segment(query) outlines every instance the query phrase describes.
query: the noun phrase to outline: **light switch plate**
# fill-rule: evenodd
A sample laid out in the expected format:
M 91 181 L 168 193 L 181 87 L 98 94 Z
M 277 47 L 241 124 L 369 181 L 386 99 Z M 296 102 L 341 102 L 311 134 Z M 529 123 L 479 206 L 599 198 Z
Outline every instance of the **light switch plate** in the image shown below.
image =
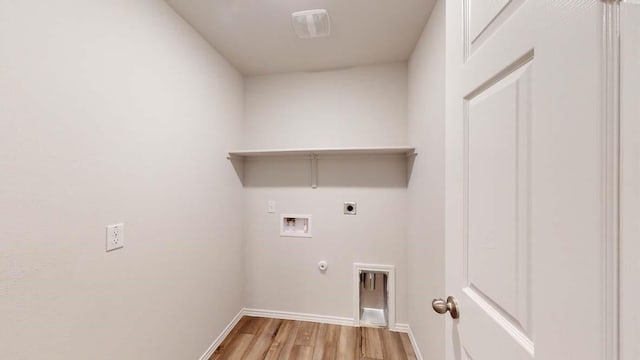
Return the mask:
M 121 248 L 124 246 L 124 224 L 121 223 L 119 224 L 108 225 L 106 229 L 106 250 L 107 252 Z
M 268 213 L 275 213 L 276 211 L 276 202 L 273 200 L 269 200 L 268 203 Z

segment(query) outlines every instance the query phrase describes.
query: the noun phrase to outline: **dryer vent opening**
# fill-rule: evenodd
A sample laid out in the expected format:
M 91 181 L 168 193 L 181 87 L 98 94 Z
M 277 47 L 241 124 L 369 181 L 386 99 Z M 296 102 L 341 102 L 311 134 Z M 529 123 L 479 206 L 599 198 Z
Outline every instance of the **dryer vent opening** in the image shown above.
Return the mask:
M 360 297 L 360 326 L 388 327 L 388 315 L 389 311 L 388 300 L 388 273 L 384 272 L 370 271 L 360 271 L 360 284 L 359 289 Z

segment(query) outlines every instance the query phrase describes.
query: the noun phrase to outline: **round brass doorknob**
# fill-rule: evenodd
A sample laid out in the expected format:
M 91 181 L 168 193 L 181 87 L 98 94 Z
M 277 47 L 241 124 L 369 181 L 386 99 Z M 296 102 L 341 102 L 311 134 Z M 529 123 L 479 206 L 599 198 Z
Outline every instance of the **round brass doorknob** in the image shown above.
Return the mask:
M 432 306 L 435 312 L 442 314 L 449 312 L 451 317 L 455 319 L 459 318 L 459 314 L 457 301 L 453 296 L 449 296 L 446 301 L 442 299 L 434 299 L 432 302 Z

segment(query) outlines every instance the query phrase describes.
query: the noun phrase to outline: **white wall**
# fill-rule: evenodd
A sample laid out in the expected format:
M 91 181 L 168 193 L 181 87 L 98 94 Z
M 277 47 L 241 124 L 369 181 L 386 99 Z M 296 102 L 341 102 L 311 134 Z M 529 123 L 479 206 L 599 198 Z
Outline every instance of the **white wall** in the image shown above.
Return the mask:
M 409 142 L 417 147 L 419 155 L 415 159 L 408 189 L 409 224 L 408 229 L 408 271 L 409 275 L 408 294 L 408 312 L 410 324 L 424 359 L 444 359 L 444 316 L 432 312 L 430 304 L 431 299 L 444 297 L 444 208 L 445 91 L 445 0 L 439 0 L 436 5 L 412 56 L 409 65 Z
M 227 149 L 237 146 L 242 124 L 243 86 L 241 77 L 161 0 L 19 1 L 0 0 L 0 359 L 197 359 L 242 306 L 243 279 L 240 182 L 224 155 Z M 105 224 L 125 222 L 126 248 L 105 254 Z
M 397 322 L 406 323 L 406 197 L 407 165 L 405 157 L 384 157 L 348 158 L 332 157 L 319 160 L 319 189 L 310 189 L 310 161 L 303 159 L 263 159 L 247 161 L 244 166 L 246 243 L 246 293 L 247 305 L 252 308 L 306 313 L 352 318 L 352 263 L 357 262 L 397 265 Z M 245 131 L 247 148 L 257 148 L 406 145 L 407 71 L 405 63 L 318 73 L 306 73 L 265 76 L 246 79 Z M 279 213 L 299 213 L 313 215 L 313 239 L 280 238 Z M 344 201 L 357 201 L 358 215 L 349 217 L 343 214 Z M 319 260 L 327 260 L 330 269 L 322 275 L 315 266 Z M 277 214 L 267 214 L 267 200 L 276 200 Z
M 246 78 L 244 135 L 245 148 L 301 148 L 339 146 L 344 147 L 394 145 L 407 145 L 407 63 L 396 63 L 385 65 L 359 67 L 343 70 L 322 72 L 279 74 Z

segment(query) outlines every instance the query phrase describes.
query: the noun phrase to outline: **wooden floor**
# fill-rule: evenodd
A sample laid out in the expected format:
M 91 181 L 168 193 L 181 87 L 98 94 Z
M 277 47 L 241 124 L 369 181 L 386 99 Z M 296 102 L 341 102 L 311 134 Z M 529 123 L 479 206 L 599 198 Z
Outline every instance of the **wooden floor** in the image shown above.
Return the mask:
M 384 329 L 372 328 L 361 328 L 296 321 L 250 317 L 243 317 L 212 355 L 209 360 L 234 359 L 282 359 L 299 360 L 342 359 L 393 360 L 416 359 L 409 339 L 407 334 L 388 331 Z

